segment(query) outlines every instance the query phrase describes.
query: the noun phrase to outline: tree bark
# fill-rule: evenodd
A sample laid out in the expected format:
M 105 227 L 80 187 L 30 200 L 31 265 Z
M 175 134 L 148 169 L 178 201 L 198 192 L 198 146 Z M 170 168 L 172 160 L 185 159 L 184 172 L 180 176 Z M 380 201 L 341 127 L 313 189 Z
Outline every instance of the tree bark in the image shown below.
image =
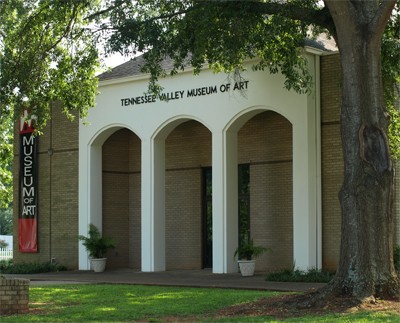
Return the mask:
M 393 265 L 393 243 L 394 219 L 392 215 L 393 179 L 394 174 L 392 161 L 389 149 L 387 134 L 388 120 L 385 109 L 381 71 L 381 37 L 388 18 L 383 19 L 389 10 L 389 3 L 394 5 L 395 1 L 388 1 L 380 6 L 377 1 L 327 1 L 326 2 L 334 20 L 336 29 L 336 38 L 341 57 L 342 71 L 342 92 L 341 129 L 344 164 L 344 182 L 339 194 L 342 216 L 342 231 L 339 267 L 335 278 L 328 288 L 335 293 L 349 295 L 362 299 L 373 297 L 399 297 L 400 284 Z

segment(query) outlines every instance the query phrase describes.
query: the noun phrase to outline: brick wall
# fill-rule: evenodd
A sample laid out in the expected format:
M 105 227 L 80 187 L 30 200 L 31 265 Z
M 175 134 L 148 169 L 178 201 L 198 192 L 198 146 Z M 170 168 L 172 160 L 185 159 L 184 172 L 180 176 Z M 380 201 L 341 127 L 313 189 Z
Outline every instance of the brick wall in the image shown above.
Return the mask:
M 238 160 L 240 164 L 245 163 L 250 163 L 250 231 L 255 244 L 270 248 L 273 252 L 266 253 L 257 260 L 257 270 L 264 271 L 269 271 L 281 268 L 291 268 L 293 259 L 293 224 L 292 155 L 292 125 L 282 116 L 273 112 L 264 112 L 250 119 L 240 130 L 238 134 Z
M 29 287 L 30 281 L 27 279 L 7 279 L 0 277 L 0 315 L 22 314 L 28 312 L 29 308 Z
M 123 129 L 116 132 L 107 139 L 103 146 L 102 154 L 103 166 L 102 181 L 103 179 L 103 235 L 114 238 L 117 247 L 108 251 L 106 256 L 108 257 L 107 268 L 111 269 L 116 268 L 140 268 L 140 175 L 139 177 L 141 155 L 140 142 L 139 138 L 128 129 Z
M 339 257 L 341 231 L 341 211 L 338 196 L 343 180 L 343 162 L 340 137 L 340 111 L 341 97 L 340 66 L 339 55 L 321 56 L 321 142 L 322 150 L 321 154 L 322 172 L 322 221 L 323 225 L 322 234 L 323 244 L 322 248 L 323 256 L 323 268 L 332 270 L 336 269 L 337 264 Z
M 270 247 L 276 252 L 267 254 L 260 259 L 258 268 L 262 270 L 280 267 L 291 267 L 293 248 L 292 231 L 292 135 L 290 123 L 277 113 L 265 112 L 248 121 L 238 133 L 238 163 L 250 163 L 251 185 L 251 230 L 255 243 Z M 201 167 L 211 166 L 211 134 L 205 127 L 194 121 L 190 121 L 178 126 L 166 139 L 166 269 L 192 269 L 201 268 Z
M 52 106 L 52 119 L 43 131 L 44 135 L 39 136 L 39 173 L 38 190 L 39 198 L 38 221 L 38 247 L 39 251 L 37 254 L 23 253 L 18 253 L 18 239 L 14 239 L 14 261 L 19 262 L 45 262 L 55 258 L 56 261 L 73 269 L 77 268 L 78 256 L 77 246 L 78 224 L 78 141 L 79 134 L 78 120 L 71 122 L 63 115 L 59 104 L 55 103 Z M 18 223 L 18 171 L 19 151 L 18 140 L 15 140 L 14 153 L 15 151 L 14 174 L 14 223 Z M 18 237 L 18 227 L 14 225 L 14 236 Z M 16 128 L 15 138 L 20 138 Z
M 202 265 L 202 196 L 201 185 L 202 167 L 211 166 L 211 134 L 207 128 L 195 121 L 190 121 L 182 124 L 175 128 L 166 139 L 165 149 L 166 153 L 166 269 L 200 269 Z

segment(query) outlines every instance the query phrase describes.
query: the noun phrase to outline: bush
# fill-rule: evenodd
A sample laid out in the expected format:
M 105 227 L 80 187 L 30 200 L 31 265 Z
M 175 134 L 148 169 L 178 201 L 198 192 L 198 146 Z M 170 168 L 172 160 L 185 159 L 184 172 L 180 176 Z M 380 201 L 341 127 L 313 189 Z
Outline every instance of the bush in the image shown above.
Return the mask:
M 1 240 L 0 238 L 0 249 L 5 249 L 9 246 L 7 242 L 5 240 Z
M 268 281 L 291 282 L 309 282 L 326 283 L 330 281 L 334 277 L 334 273 L 314 268 L 305 271 L 294 269 L 286 269 L 279 272 L 272 273 L 267 275 L 266 280 Z
M 20 263 L 14 264 L 12 260 L 2 260 L 0 263 L 0 274 L 31 274 L 63 271 L 68 269 L 64 266 L 59 264 L 51 264 L 50 262 L 40 263 Z

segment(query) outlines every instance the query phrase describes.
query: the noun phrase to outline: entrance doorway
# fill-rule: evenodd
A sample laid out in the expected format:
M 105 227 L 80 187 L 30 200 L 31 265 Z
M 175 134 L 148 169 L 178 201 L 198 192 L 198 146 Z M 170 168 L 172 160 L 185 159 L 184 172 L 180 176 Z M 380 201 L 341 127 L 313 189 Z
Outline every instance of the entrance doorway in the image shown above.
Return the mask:
M 202 171 L 202 192 L 203 210 L 202 208 L 203 216 L 203 268 L 212 268 L 212 167 L 204 167 Z M 250 164 L 240 164 L 238 167 L 238 240 L 240 245 L 246 242 L 250 239 Z

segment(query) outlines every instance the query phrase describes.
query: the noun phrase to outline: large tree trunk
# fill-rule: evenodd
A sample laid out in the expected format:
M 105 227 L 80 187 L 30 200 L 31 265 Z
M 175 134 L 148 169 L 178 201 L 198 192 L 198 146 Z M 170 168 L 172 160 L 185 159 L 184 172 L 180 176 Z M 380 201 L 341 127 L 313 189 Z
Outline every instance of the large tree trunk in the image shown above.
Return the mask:
M 388 119 L 385 110 L 381 72 L 381 38 L 386 21 L 375 19 L 378 14 L 387 14 L 387 11 L 378 12 L 379 6 L 377 1 L 352 2 L 348 1 L 326 1 L 335 23 L 336 37 L 340 52 L 342 65 L 342 93 L 341 128 L 344 163 L 344 182 L 339 195 L 342 211 L 342 230 L 340 260 L 337 274 L 329 289 L 335 293 L 351 295 L 361 299 L 373 296 L 388 297 L 395 297 L 399 295 L 399 281 L 394 270 L 393 259 L 393 243 L 394 221 L 391 211 L 392 203 L 394 171 L 389 149 L 387 134 Z

